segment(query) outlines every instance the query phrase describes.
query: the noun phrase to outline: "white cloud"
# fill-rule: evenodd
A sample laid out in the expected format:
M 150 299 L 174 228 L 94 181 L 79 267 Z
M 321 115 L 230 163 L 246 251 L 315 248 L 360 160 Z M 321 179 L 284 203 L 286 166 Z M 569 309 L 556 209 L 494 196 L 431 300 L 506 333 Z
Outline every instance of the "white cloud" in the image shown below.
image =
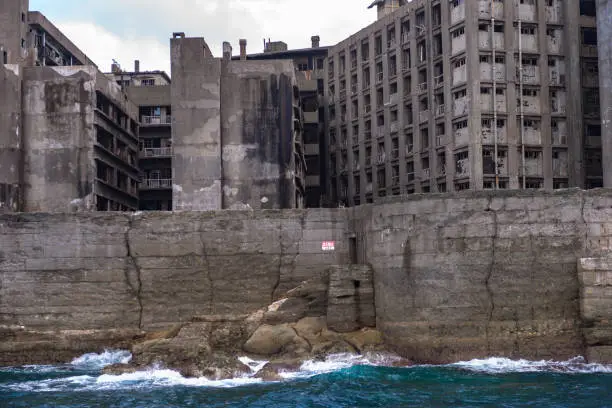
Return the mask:
M 130 70 L 134 59 L 141 59 L 141 70 L 161 69 L 169 71 L 169 39 L 175 31 L 185 32 L 187 36 L 204 37 L 215 55 L 220 56 L 222 41 L 230 41 L 237 54 L 239 37 L 248 39 L 248 53 L 263 52 L 263 38 L 275 41 L 285 41 L 290 48 L 309 48 L 311 35 L 320 35 L 322 45 L 334 45 L 373 22 L 375 18 L 375 10 L 366 10 L 371 1 L 338 0 L 188 0 L 108 0 L 85 5 L 76 5 L 71 9 L 70 20 L 55 19 L 55 23 L 78 46 L 105 71 L 109 69 L 112 57 L 116 59 L 126 68 Z
M 109 73 L 113 58 L 119 62 L 124 70 L 132 70 L 134 61 L 138 58 L 141 62 L 141 70 L 163 70 L 170 74 L 170 58 L 168 45 L 160 43 L 156 38 L 133 37 L 123 38 L 92 23 L 84 22 L 57 23 L 59 29 L 92 60 L 96 63 L 101 71 Z

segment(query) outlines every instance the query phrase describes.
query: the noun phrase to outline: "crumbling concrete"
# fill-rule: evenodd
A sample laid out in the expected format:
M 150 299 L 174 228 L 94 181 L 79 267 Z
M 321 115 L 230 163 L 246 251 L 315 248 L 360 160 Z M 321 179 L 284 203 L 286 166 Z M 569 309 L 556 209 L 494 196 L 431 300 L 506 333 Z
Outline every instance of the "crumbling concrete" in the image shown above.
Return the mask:
M 22 72 L 18 65 L 4 66 L 0 64 L 0 213 L 7 212 L 14 212 L 22 210 L 22 202 L 21 197 L 23 185 L 23 132 L 21 126 L 22 101 L 21 86 Z

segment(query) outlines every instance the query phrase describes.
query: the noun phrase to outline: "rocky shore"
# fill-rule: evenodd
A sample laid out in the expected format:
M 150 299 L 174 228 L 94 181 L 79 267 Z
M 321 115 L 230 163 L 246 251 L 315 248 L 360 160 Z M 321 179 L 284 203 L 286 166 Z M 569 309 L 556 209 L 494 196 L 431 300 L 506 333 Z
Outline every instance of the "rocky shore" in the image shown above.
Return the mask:
M 360 354 L 385 351 L 383 336 L 375 327 L 374 295 L 371 270 L 367 266 L 333 267 L 318 278 L 306 281 L 281 296 L 267 307 L 248 314 L 211 315 L 195 316 L 190 321 L 162 331 L 149 332 L 134 330 L 38 332 L 19 327 L 3 328 L 2 333 L 6 341 L 0 345 L 3 365 L 41 364 L 65 363 L 77 355 L 108 347 L 130 350 L 133 357 L 129 364 L 118 364 L 106 367 L 104 373 L 117 374 L 142 370 L 155 366 L 176 370 L 186 377 L 204 377 L 216 380 L 232 378 L 251 373 L 252 367 L 237 358 L 243 356 L 256 361 L 266 361 L 265 366 L 258 370 L 257 376 L 266 380 L 277 380 L 279 371 L 296 370 L 305 360 L 323 360 L 328 355 L 340 353 Z

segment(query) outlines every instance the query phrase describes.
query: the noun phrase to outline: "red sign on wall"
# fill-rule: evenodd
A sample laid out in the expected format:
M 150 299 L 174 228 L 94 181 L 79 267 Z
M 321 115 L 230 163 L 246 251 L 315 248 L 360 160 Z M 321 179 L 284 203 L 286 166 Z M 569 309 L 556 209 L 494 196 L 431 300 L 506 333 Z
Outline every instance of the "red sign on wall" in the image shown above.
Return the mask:
M 333 241 L 323 241 L 322 244 L 322 250 L 325 251 L 335 251 L 335 242 Z

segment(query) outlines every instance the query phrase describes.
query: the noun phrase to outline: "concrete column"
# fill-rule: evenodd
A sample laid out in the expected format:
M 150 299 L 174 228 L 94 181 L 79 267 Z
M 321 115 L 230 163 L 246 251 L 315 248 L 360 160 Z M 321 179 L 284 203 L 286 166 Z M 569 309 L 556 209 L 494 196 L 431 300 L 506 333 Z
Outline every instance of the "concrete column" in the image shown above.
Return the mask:
M 241 39 L 239 40 L 240 50 L 240 60 L 244 61 L 246 60 L 247 50 L 246 51 L 247 44 L 247 40 L 245 39 Z
M 602 135 L 601 133 L 602 145 L 603 183 L 606 188 L 612 187 L 612 43 L 609 38 L 612 38 L 612 1 L 608 0 L 597 0 L 597 7 L 598 46 L 599 62 L 600 98 L 602 128 Z
M 15 70 L 8 69 L 0 65 L 0 213 L 22 211 L 21 200 L 23 181 L 23 167 L 22 146 L 23 148 L 21 125 L 22 77 L 19 67 L 15 65 L 9 66 Z
M 172 78 L 171 93 L 174 122 L 172 129 L 174 156 L 172 161 L 173 173 L 173 210 L 187 210 L 198 211 L 217 210 L 222 208 L 221 129 L 221 92 L 220 88 L 221 78 L 221 59 L 213 57 L 203 38 L 184 38 L 179 35 L 171 40 L 171 64 Z

